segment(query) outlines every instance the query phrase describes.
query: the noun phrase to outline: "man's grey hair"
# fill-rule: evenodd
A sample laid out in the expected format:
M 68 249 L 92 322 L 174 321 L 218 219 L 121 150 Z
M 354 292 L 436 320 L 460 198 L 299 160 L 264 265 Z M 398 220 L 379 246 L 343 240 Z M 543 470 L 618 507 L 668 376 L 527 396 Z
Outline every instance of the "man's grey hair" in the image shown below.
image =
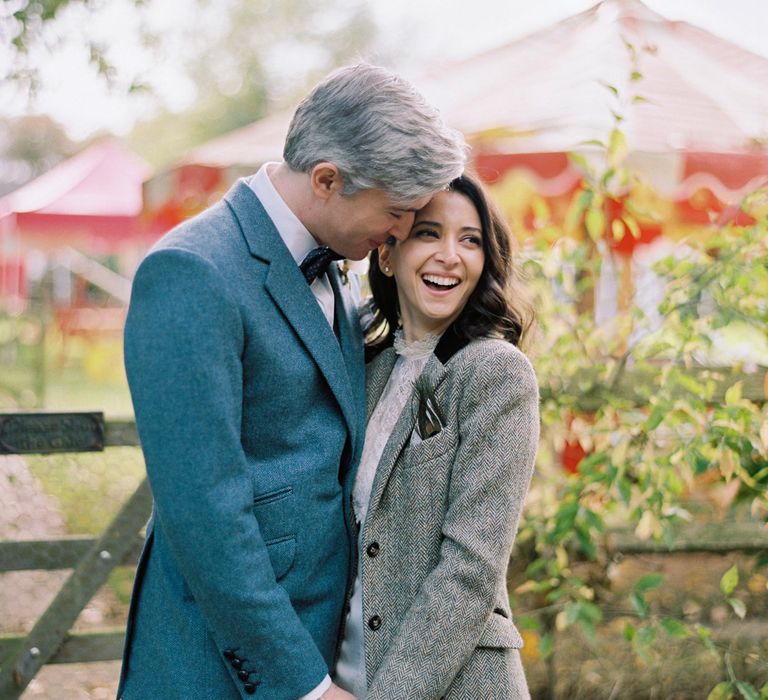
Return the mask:
M 301 101 L 292 119 L 283 151 L 284 161 L 295 171 L 308 173 L 318 162 L 330 162 L 338 167 L 344 182 L 343 195 L 350 195 L 365 189 L 383 189 L 397 204 L 416 200 L 440 190 L 463 172 L 467 155 L 467 147 L 461 134 L 445 125 L 439 114 L 408 81 L 386 69 L 365 63 L 342 68 L 331 73 Z

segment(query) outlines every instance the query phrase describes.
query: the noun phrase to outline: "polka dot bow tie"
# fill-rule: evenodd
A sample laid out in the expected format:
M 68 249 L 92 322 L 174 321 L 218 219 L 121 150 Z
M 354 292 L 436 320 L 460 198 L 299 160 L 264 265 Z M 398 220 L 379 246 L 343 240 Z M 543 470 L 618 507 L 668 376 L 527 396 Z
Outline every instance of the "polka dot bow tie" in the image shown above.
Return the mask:
M 300 264 L 300 268 L 308 284 L 312 284 L 315 279 L 323 275 L 332 261 L 343 259 L 343 256 L 336 253 L 327 246 L 321 246 L 311 251 L 310 251 Z

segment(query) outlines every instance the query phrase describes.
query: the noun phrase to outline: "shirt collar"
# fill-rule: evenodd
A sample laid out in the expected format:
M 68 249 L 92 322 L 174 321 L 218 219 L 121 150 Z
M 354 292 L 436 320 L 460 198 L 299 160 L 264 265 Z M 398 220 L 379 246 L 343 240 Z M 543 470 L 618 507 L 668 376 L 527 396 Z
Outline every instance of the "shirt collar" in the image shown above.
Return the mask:
M 317 241 L 288 206 L 274 186 L 267 171 L 279 164 L 275 163 L 265 163 L 253 176 L 248 179 L 247 183 L 257 196 L 296 263 L 300 264 L 307 254 L 319 245 Z

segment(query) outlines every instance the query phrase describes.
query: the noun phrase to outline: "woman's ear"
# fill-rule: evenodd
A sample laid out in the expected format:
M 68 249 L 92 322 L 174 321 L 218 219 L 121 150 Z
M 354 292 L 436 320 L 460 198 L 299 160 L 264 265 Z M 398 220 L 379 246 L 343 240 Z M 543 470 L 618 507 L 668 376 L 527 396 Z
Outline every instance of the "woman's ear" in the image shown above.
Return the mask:
M 391 254 L 393 246 L 387 242 L 379 246 L 378 251 L 378 265 L 383 274 L 388 277 L 392 277 L 394 273 L 391 262 Z

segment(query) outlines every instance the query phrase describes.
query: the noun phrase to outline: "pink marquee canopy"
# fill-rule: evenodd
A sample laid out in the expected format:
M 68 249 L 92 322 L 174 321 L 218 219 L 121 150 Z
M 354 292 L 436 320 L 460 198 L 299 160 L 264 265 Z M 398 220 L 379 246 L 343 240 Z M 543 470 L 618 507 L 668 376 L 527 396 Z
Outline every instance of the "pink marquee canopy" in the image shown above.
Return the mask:
M 108 139 L 99 142 L 53 168 L 29 183 L 0 199 L 0 231 L 3 237 L 14 237 L 22 246 L 57 247 L 77 243 L 94 252 L 109 252 L 143 235 L 141 221 L 142 207 L 142 184 L 151 174 L 150 166 L 116 140 Z

